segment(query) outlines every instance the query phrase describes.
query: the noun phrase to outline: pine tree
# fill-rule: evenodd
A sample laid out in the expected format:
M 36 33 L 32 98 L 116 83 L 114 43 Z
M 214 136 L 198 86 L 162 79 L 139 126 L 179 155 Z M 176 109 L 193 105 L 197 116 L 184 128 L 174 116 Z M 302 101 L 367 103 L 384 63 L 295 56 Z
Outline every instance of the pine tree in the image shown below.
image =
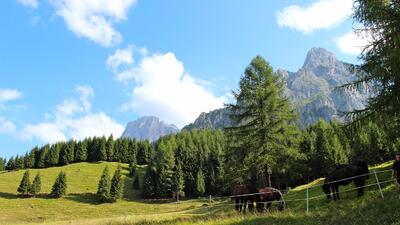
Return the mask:
M 25 167 L 25 161 L 23 156 L 19 156 L 17 155 L 15 159 L 15 169 L 24 169 Z
M 278 75 L 274 73 L 272 67 L 260 56 L 256 56 L 246 69 L 244 74 L 240 80 L 238 92 L 233 92 L 236 102 L 228 105 L 233 122 L 233 126 L 226 129 L 228 135 L 229 151 L 228 153 L 229 165 L 232 169 L 238 167 L 237 163 L 240 162 L 242 168 L 239 172 L 234 169 L 230 170 L 232 177 L 240 177 L 245 178 L 250 170 L 250 166 L 256 164 L 259 168 L 261 179 L 254 185 L 259 186 L 271 186 L 270 174 L 281 157 L 292 157 L 298 153 L 295 146 L 292 142 L 297 134 L 296 129 L 293 123 L 296 117 L 288 99 L 283 93 L 283 84 Z
M 19 186 L 17 190 L 20 194 L 25 195 L 25 196 L 29 194 L 31 184 L 30 181 L 30 177 L 29 170 L 26 170 L 21 181 Z
M 67 190 L 67 182 L 66 175 L 62 170 L 57 177 L 54 184 L 53 185 L 51 195 L 56 198 L 59 198 L 65 195 Z
M 137 161 L 132 161 L 131 163 L 130 161 L 129 168 L 129 174 L 131 177 L 135 177 L 137 167 L 136 162 Z
M 38 158 L 36 167 L 39 168 L 45 168 L 46 166 L 46 161 L 49 149 L 49 145 L 47 145 L 43 146 L 40 150 L 39 156 Z
M 24 160 L 25 158 L 25 168 L 33 168 L 35 165 L 35 154 L 37 150 L 35 147 L 30 153 L 26 153 Z
M 46 164 L 47 167 L 53 167 L 58 165 L 59 164 L 60 150 L 60 144 L 58 143 L 51 145 L 50 149 L 47 155 Z
M 149 159 L 151 154 L 151 146 L 148 140 L 143 140 L 145 141 L 139 142 L 137 157 L 137 163 L 140 165 L 144 165 L 149 163 Z
M 399 76 L 400 72 L 399 62 L 400 54 L 400 42 L 398 37 L 400 36 L 400 17 L 399 15 L 400 1 L 396 0 L 356 0 L 354 3 L 354 12 L 353 17 L 356 23 L 360 24 L 362 28 L 357 31 L 363 35 L 369 34 L 371 41 L 364 48 L 359 58 L 361 59 L 361 65 L 355 66 L 354 70 L 357 74 L 357 80 L 346 86 L 352 88 L 363 88 L 366 84 L 373 93 L 369 97 L 366 107 L 361 110 L 357 110 L 350 114 L 353 118 L 353 123 L 357 124 L 358 121 L 362 121 L 365 125 L 371 119 L 382 123 L 391 124 L 395 124 L 397 130 L 399 130 L 400 102 L 399 94 L 400 88 Z
M 198 196 L 203 196 L 205 192 L 205 182 L 203 173 L 200 169 L 197 174 L 196 181 L 196 192 Z
M 68 165 L 69 163 L 69 145 L 67 143 L 63 143 L 61 147 L 59 157 L 59 161 L 60 165 Z
M 102 174 L 98 185 L 98 189 L 97 194 L 101 201 L 105 202 L 110 200 L 110 192 L 111 184 L 109 172 L 108 166 L 106 166 Z
M 137 173 L 133 178 L 133 182 L 132 187 L 134 190 L 139 190 L 140 188 L 140 186 L 139 177 Z
M 110 135 L 108 139 L 107 140 L 106 144 L 107 160 L 111 162 L 114 160 L 114 140 L 113 135 Z
M 7 161 L 6 168 L 8 170 L 14 170 L 15 168 L 15 160 L 13 156 Z
M 156 189 L 155 191 L 156 182 L 155 180 L 157 176 L 157 174 L 153 165 L 152 165 L 147 166 L 147 167 L 143 182 L 142 191 L 143 197 L 147 198 L 151 198 L 156 196 Z
M 120 164 L 115 172 L 111 182 L 110 195 L 110 200 L 114 202 L 115 202 L 122 197 L 123 188 L 122 173 L 122 169 Z
M 174 160 L 175 162 L 172 144 L 166 141 L 162 140 L 158 143 L 157 150 L 155 157 L 155 162 L 157 162 L 156 169 L 157 167 L 157 182 L 155 192 L 157 197 L 168 197 L 172 195 L 174 191 L 172 189 L 173 176 Z
M 6 159 L 0 158 L 0 171 L 4 171 L 6 167 Z
M 87 149 L 87 142 L 85 141 L 80 141 L 78 144 L 78 146 L 75 157 L 76 157 L 75 161 L 78 162 L 83 162 L 87 161 L 88 154 Z
M 99 157 L 99 161 L 107 161 L 107 148 L 106 150 L 107 143 L 107 139 L 103 136 L 100 140 L 98 144 L 99 144 Z
M 41 190 L 41 177 L 39 172 L 35 177 L 30 188 L 30 193 L 35 196 L 39 194 Z
M 181 163 L 177 163 L 176 168 L 175 166 L 173 181 L 172 188 L 176 197 L 177 195 L 181 196 L 184 196 L 184 192 L 183 191 L 185 186 L 184 183 L 184 175 L 182 169 Z

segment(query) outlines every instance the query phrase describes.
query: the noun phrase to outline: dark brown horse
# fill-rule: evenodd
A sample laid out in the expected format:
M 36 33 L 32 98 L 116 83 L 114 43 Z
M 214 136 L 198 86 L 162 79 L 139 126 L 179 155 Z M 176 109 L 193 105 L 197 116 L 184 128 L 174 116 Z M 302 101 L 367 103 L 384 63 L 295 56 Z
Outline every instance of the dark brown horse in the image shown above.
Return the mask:
M 280 211 L 284 210 L 285 206 L 285 202 L 283 196 L 283 194 L 278 189 L 270 187 L 266 187 L 266 188 L 259 189 L 259 197 L 257 202 L 256 203 L 257 211 L 261 212 L 265 210 L 265 203 L 266 205 L 266 209 L 270 211 L 272 204 L 273 201 L 278 201 L 278 210 Z
M 246 185 L 236 185 L 234 188 L 233 193 L 233 197 L 232 197 L 235 201 L 235 209 L 239 212 L 245 212 L 249 194 L 250 194 L 250 190 L 248 186 Z
M 254 207 L 254 203 L 256 203 L 260 201 L 260 199 L 259 201 L 260 196 L 257 189 L 249 185 L 236 185 L 233 192 L 234 196 L 231 197 L 235 200 L 235 208 L 237 211 L 245 213 L 246 209 L 247 206 L 249 210 L 249 211 L 253 213 Z
M 369 171 L 367 163 L 363 161 L 356 161 L 351 164 L 343 164 L 338 166 L 331 172 L 326 176 L 322 188 L 328 199 L 331 199 L 331 192 L 334 200 L 340 199 L 339 194 L 339 186 L 347 185 L 354 181 L 357 188 L 358 196 L 362 196 L 364 194 L 363 187 L 365 185 L 365 181 L 369 178 Z

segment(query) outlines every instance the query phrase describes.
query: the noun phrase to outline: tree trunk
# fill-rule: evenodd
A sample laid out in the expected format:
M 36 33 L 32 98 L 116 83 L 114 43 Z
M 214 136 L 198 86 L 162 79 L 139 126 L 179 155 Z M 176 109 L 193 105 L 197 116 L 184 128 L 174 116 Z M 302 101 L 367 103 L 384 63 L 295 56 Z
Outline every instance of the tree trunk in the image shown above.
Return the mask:
M 265 163 L 264 168 L 264 187 L 271 187 L 272 185 L 270 176 L 269 167 L 268 163 Z

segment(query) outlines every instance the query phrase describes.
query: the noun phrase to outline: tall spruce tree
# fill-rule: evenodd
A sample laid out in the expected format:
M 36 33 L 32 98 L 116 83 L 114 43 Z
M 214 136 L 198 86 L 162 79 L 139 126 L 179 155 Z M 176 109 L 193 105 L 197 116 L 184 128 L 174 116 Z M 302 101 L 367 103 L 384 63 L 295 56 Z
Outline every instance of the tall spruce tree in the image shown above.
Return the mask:
M 147 198 L 151 198 L 156 196 L 156 183 L 157 174 L 156 169 L 154 165 L 151 164 L 147 166 L 146 172 L 144 176 L 142 191 L 143 197 Z
M 0 158 L 0 171 L 4 171 L 6 167 L 6 159 Z
M 203 173 L 201 170 L 199 170 L 196 177 L 196 194 L 199 196 L 203 196 L 205 192 L 205 181 Z
M 281 157 L 289 157 L 297 154 L 295 146 L 293 142 L 294 138 L 297 134 L 296 129 L 292 122 L 296 117 L 293 111 L 288 98 L 284 96 L 283 89 L 283 83 L 273 71 L 272 67 L 260 56 L 256 56 L 251 62 L 245 71 L 239 82 L 239 91 L 233 92 L 236 102 L 228 105 L 234 125 L 226 129 L 228 135 L 230 172 L 233 177 L 247 177 L 250 171 L 250 165 L 257 165 L 260 178 L 258 182 L 258 186 L 271 186 L 270 174 Z
M 17 190 L 21 195 L 29 195 L 30 187 L 31 186 L 30 179 L 30 175 L 29 170 L 26 170 L 21 181 L 19 186 Z
M 110 194 L 110 200 L 114 202 L 115 202 L 122 197 L 123 189 L 122 170 L 121 166 L 119 165 L 113 176 L 111 183 Z
M 87 142 L 85 141 L 80 141 L 78 144 L 77 151 L 76 149 L 75 161 L 78 162 L 83 162 L 87 161 L 88 154 L 87 149 Z
M 38 195 L 40 193 L 41 189 L 41 177 L 40 173 L 37 173 L 37 174 L 34 179 L 31 186 L 30 187 L 30 193 L 34 196 Z
M 98 189 L 97 194 L 101 201 L 105 202 L 110 200 L 110 192 L 111 184 L 109 172 L 108 166 L 107 165 L 104 169 L 102 174 L 98 185 Z
M 114 140 L 113 135 L 110 135 L 108 139 L 107 140 L 106 144 L 107 160 L 111 162 L 114 161 Z
M 98 147 L 99 149 L 99 155 L 98 160 L 101 161 L 107 161 L 107 141 L 106 137 L 103 136 L 103 137 L 99 139 Z
M 61 171 L 57 177 L 54 184 L 53 184 L 52 188 L 51 195 L 56 198 L 59 198 L 65 195 L 67 191 L 67 180 L 65 172 Z
M 36 163 L 36 167 L 41 168 L 45 168 L 46 166 L 46 161 L 49 149 L 49 145 L 47 145 L 43 146 L 40 150 L 40 151 L 37 162 Z
M 172 189 L 174 192 L 175 196 L 184 196 L 184 192 L 183 191 L 185 186 L 184 181 L 184 175 L 182 170 L 182 166 L 180 162 L 178 162 L 175 167 L 174 171 L 173 180 Z
M 370 43 L 366 45 L 359 58 L 361 59 L 361 65 L 354 67 L 354 71 L 358 74 L 358 79 L 345 86 L 349 88 L 362 88 L 367 84 L 372 93 L 365 108 L 360 110 L 356 110 L 349 115 L 353 117 L 355 125 L 359 121 L 369 122 L 370 119 L 381 122 L 398 126 L 394 129 L 399 130 L 400 106 L 400 69 L 399 65 L 400 51 L 400 9 L 400 1 L 396 0 L 355 0 L 353 17 L 356 22 L 361 24 L 363 28 L 356 31 L 361 35 L 370 35 Z

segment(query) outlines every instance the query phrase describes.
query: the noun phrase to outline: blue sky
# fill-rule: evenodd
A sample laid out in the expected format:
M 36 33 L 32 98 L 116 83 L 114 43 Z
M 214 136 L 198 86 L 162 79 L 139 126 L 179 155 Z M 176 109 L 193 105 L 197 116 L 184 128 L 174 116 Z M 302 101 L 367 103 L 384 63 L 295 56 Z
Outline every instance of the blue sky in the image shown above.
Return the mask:
M 283 68 L 296 72 L 301 66 L 310 47 L 323 47 L 333 52 L 343 61 L 357 63 L 357 56 L 365 40 L 353 34 L 352 28 L 356 26 L 349 17 L 352 11 L 352 0 L 244 0 L 96 0 L 0 0 L 0 25 L 3 31 L 0 37 L 0 156 L 7 157 L 17 154 L 22 154 L 34 146 L 73 138 L 78 139 L 95 135 L 120 135 L 126 123 L 144 115 L 155 115 L 167 122 L 182 126 L 192 121 L 202 112 L 218 108 L 230 99 L 230 90 L 235 89 L 243 70 L 253 57 L 260 53 L 275 69 Z

